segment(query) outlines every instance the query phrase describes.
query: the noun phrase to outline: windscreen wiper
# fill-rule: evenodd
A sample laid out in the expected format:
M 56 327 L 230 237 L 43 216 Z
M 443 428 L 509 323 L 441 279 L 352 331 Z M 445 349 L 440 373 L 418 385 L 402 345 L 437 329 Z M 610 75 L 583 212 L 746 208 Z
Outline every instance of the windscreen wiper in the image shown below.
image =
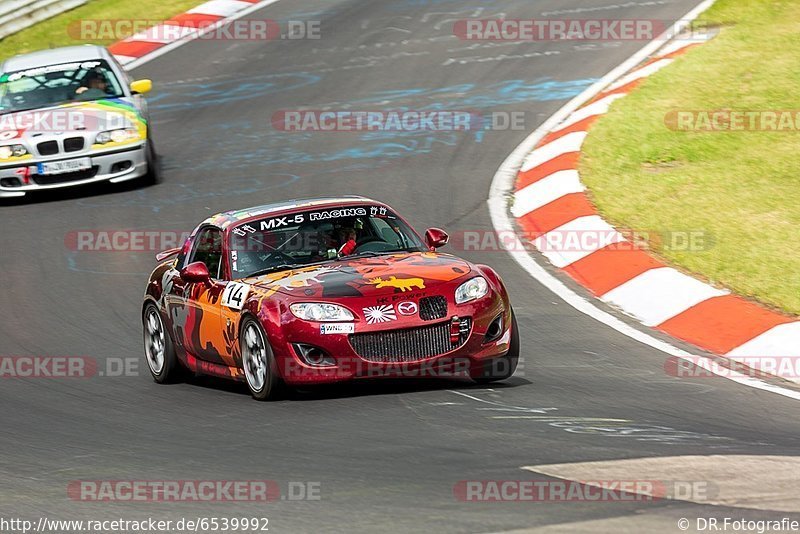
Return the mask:
M 365 251 L 344 256 L 337 257 L 335 261 L 342 261 L 362 257 L 371 257 L 384 255 L 389 254 L 394 254 L 400 252 L 409 252 L 408 250 L 402 249 L 396 249 L 398 250 L 378 251 Z
M 283 264 L 277 265 L 267 268 L 256 271 L 248 275 L 247 277 L 254 277 L 263 275 L 272 272 L 281 270 L 292 269 L 305 266 L 304 264 L 299 264 L 295 263 L 293 264 Z
M 245 278 L 260 276 L 271 272 L 289 269 L 303 268 L 322 264 L 327 262 L 331 260 L 322 260 L 318 261 L 304 263 L 286 263 L 277 265 L 259 270 L 245 276 Z

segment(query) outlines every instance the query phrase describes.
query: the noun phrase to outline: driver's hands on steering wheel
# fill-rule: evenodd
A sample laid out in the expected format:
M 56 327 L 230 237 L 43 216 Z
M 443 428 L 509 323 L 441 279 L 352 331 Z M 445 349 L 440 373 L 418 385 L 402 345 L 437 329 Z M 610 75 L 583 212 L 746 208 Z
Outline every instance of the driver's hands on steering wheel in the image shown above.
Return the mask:
M 357 236 L 355 230 L 351 229 L 347 229 L 344 233 L 344 237 L 345 241 L 343 245 L 339 248 L 338 253 L 339 257 L 346 256 L 354 253 L 357 246 L 356 238 Z

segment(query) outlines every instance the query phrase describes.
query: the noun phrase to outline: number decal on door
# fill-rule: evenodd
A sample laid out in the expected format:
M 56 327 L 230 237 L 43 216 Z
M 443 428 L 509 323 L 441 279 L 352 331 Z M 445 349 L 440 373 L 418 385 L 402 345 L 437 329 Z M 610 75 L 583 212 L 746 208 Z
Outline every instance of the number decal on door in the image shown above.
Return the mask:
M 222 297 L 222 303 L 223 305 L 236 310 L 241 310 L 246 299 L 249 293 L 249 285 L 238 282 L 229 282 L 224 291 Z

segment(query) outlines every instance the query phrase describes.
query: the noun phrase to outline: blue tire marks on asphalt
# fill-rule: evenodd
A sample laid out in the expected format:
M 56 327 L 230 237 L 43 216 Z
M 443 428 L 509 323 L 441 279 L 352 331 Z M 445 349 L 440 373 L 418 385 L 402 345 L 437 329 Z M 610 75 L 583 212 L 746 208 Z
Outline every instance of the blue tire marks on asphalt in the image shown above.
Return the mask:
M 204 161 L 196 161 L 192 169 L 206 172 L 259 169 L 272 165 L 297 165 L 355 160 L 397 158 L 430 154 L 438 144 L 452 147 L 469 135 L 478 144 L 491 133 L 489 120 L 472 120 L 470 129 L 465 131 L 433 131 L 427 130 L 393 131 L 365 131 L 342 134 L 351 136 L 354 146 L 326 152 L 320 151 L 312 141 L 316 135 L 333 135 L 329 132 L 288 132 L 278 129 L 267 120 L 259 122 L 247 119 L 215 123 L 192 130 L 197 139 L 215 139 L 215 146 L 220 149 L 221 155 Z M 376 109 L 376 105 L 394 111 L 459 111 L 472 113 L 479 117 L 504 107 L 525 103 L 568 100 L 596 81 L 593 77 L 564 81 L 543 78 L 535 80 L 512 79 L 483 86 L 475 83 L 460 84 L 439 88 L 409 88 L 378 91 L 365 97 L 346 101 L 305 104 L 305 108 L 336 111 Z M 157 117 L 160 112 L 171 111 L 176 106 L 196 107 L 203 104 L 197 100 L 209 99 L 219 102 L 261 97 L 263 92 L 238 91 L 231 95 L 223 95 L 230 82 L 184 84 L 178 94 L 166 93 L 150 107 Z M 243 87 L 252 87 L 259 84 L 245 79 Z M 178 144 L 178 140 L 162 140 L 165 145 Z M 289 79 L 301 78 L 300 74 L 288 74 Z M 530 130 L 533 126 L 527 123 L 523 129 Z M 317 83 L 307 77 L 306 83 Z M 275 86 L 268 90 L 277 91 Z
M 158 213 L 162 208 L 177 204 L 185 204 L 206 198 L 213 198 L 221 196 L 237 196 L 250 195 L 272 189 L 284 188 L 293 184 L 300 179 L 299 175 L 283 173 L 266 173 L 261 173 L 261 177 L 247 176 L 208 176 L 205 185 L 210 181 L 219 185 L 211 190 L 202 190 L 195 187 L 193 183 L 179 183 L 166 181 L 158 186 L 158 195 L 151 195 L 150 188 L 133 191 L 122 194 L 103 196 L 81 199 L 78 204 L 87 208 L 108 207 L 137 207 L 146 206 L 151 208 L 153 212 Z M 277 180 L 283 175 L 283 180 Z
M 261 99 L 269 95 L 293 90 L 318 83 L 322 77 L 307 73 L 288 73 L 284 74 L 270 74 L 246 78 L 233 77 L 216 81 L 184 82 L 169 90 L 170 85 L 165 85 L 163 89 L 148 99 L 148 107 L 152 113 L 164 112 L 177 110 L 194 109 L 202 107 L 223 105 L 228 103 L 252 99 Z

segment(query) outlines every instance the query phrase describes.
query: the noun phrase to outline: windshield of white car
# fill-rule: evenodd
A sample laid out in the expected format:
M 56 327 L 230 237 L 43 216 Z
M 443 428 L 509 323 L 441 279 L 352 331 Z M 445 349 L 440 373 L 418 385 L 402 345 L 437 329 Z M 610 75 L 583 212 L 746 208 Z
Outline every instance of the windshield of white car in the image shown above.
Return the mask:
M 123 97 L 122 85 L 105 60 L 96 60 L 53 65 L 0 74 L 0 114 L 25 111 L 73 103 Z
M 233 278 L 238 279 L 290 268 L 300 268 L 331 261 L 373 256 L 402 252 L 414 252 L 427 250 L 414 231 L 392 212 L 382 206 L 365 205 L 300 212 L 282 216 L 273 216 L 239 225 L 231 231 L 230 262 Z

